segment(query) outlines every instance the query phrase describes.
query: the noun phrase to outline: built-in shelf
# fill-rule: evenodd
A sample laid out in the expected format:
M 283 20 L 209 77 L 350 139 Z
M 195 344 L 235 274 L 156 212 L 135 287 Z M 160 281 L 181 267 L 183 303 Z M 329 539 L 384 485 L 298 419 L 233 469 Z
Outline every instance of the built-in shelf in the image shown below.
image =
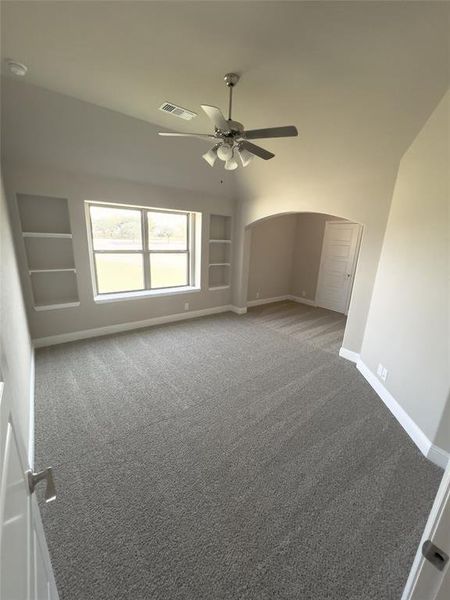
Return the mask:
M 80 306 L 77 281 L 77 272 L 75 266 L 68 199 L 63 198 L 26 194 L 17 194 L 17 203 L 30 283 L 29 287 L 32 303 L 36 311 L 43 311 Z
M 210 214 L 209 240 L 231 241 L 231 217 L 227 215 Z
M 224 290 L 230 288 L 231 256 L 231 234 L 232 228 L 231 217 L 227 215 L 223 215 L 211 214 L 209 224 L 209 241 L 208 290 Z
M 66 272 L 72 272 L 76 273 L 76 269 L 74 268 L 52 268 L 50 269 L 30 269 L 29 272 L 30 274 L 37 273 L 47 273 Z
M 80 302 L 79 301 L 75 301 L 73 302 L 67 302 L 58 304 L 40 305 L 35 305 L 34 308 L 37 311 L 45 311 L 59 309 L 75 307 L 80 306 Z
M 23 237 L 28 238 L 60 238 L 71 239 L 73 234 L 69 233 L 56 233 L 34 232 L 23 232 Z

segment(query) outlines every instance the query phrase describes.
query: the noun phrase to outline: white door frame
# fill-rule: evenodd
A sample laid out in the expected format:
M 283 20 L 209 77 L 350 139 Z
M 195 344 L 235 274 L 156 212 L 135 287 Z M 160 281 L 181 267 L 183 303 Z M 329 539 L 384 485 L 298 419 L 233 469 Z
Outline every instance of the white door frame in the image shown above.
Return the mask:
M 351 269 L 351 284 L 348 290 L 344 314 L 347 316 L 354 283 L 355 275 L 360 249 L 362 239 L 363 227 L 361 224 L 356 222 L 343 220 L 326 220 L 325 225 L 322 243 L 319 272 L 317 282 L 315 301 L 316 306 L 320 306 L 317 302 L 318 298 L 318 294 L 323 277 L 323 260 L 325 247 L 326 231 L 329 224 L 349 224 L 358 226 L 358 234 L 353 261 Z

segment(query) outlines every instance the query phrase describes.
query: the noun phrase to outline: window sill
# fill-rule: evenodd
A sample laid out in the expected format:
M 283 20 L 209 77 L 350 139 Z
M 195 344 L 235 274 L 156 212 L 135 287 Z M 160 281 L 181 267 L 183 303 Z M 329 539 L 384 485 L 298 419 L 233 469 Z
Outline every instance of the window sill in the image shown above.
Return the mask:
M 94 301 L 97 303 L 106 303 L 119 301 L 134 300 L 144 298 L 162 297 L 183 294 L 188 294 L 201 291 L 200 287 L 188 286 L 183 286 L 185 287 L 153 290 L 145 290 L 133 292 L 121 292 L 109 294 L 102 294 L 94 297 Z

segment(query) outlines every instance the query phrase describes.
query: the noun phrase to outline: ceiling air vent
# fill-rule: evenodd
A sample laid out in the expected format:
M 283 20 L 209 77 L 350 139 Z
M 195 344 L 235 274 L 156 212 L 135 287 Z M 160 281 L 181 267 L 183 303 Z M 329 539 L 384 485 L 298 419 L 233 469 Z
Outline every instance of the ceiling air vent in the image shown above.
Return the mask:
M 190 120 L 197 116 L 197 114 L 193 112 L 173 104 L 168 102 L 165 102 L 158 108 L 162 111 L 168 113 L 186 120 Z

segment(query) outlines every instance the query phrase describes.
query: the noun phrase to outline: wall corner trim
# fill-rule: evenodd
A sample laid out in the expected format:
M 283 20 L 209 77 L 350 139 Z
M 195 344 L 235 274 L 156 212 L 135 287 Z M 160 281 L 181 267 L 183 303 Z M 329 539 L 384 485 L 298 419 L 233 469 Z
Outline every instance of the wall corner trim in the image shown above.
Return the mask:
M 286 295 L 281 296 L 268 298 L 261 298 L 253 300 L 247 302 L 247 307 L 252 307 L 267 304 L 284 301 L 285 301 L 291 298 L 287 295 Z
M 192 311 L 189 311 L 151 318 L 145 320 L 121 323 L 102 327 L 89 329 L 33 339 L 33 344 L 34 348 L 45 347 L 78 340 L 101 336 L 158 325 L 171 323 L 179 321 L 192 319 L 204 316 L 227 312 L 233 312 L 239 314 L 246 314 L 247 308 L 241 308 L 230 305 L 223 305 L 214 307 Z
M 343 347 L 341 347 L 339 351 L 339 356 L 356 364 L 357 364 L 360 359 L 360 357 L 359 353 L 349 350 Z
M 433 444 L 432 444 L 428 452 L 427 458 L 432 462 L 437 465 L 445 469 L 450 462 L 450 454 L 441 448 Z
M 309 299 L 293 295 L 289 295 L 288 294 L 287 299 L 291 300 L 291 301 L 303 304 L 315 307 L 317 307 L 316 301 L 314 300 Z
M 317 306 L 315 301 L 309 299 L 287 294 L 282 296 L 267 298 L 262 298 L 251 300 L 247 302 L 247 307 L 252 307 L 272 303 L 285 301 L 289 300 L 295 302 L 315 307 Z
M 234 312 L 235 314 L 242 315 L 247 313 L 247 307 L 239 307 L 232 305 L 230 307 L 231 312 Z
M 426 435 L 379 380 L 363 361 L 359 358 L 357 362 L 356 367 L 371 386 L 422 453 L 427 458 L 436 465 L 445 469 L 450 459 L 450 454 L 438 447 L 432 444 Z

